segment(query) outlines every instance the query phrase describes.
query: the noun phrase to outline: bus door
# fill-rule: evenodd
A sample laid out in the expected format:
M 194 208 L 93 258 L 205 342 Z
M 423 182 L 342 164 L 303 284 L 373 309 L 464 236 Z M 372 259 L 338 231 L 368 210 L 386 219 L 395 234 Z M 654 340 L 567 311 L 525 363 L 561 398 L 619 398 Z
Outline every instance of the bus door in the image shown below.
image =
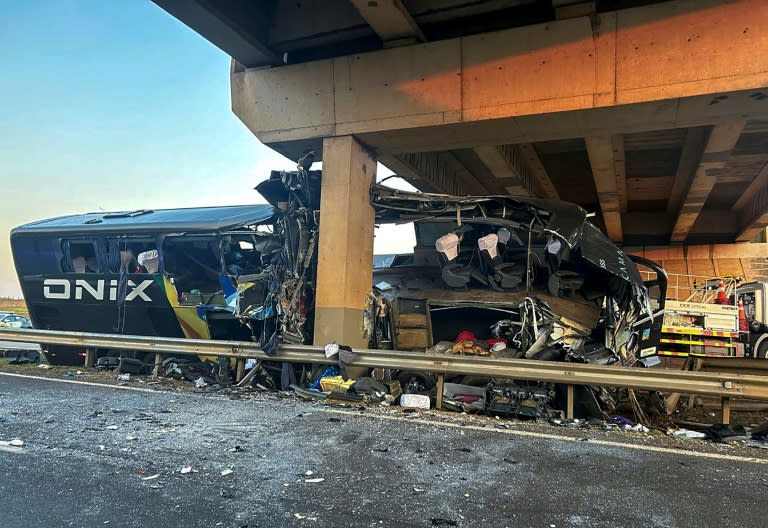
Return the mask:
M 653 261 L 636 255 L 628 255 L 636 264 L 644 280 L 645 285 L 648 290 L 651 315 L 645 315 L 632 325 L 638 336 L 637 358 L 648 367 L 659 363 L 658 356 L 658 348 L 661 337 L 668 280 L 666 272 L 660 265 Z

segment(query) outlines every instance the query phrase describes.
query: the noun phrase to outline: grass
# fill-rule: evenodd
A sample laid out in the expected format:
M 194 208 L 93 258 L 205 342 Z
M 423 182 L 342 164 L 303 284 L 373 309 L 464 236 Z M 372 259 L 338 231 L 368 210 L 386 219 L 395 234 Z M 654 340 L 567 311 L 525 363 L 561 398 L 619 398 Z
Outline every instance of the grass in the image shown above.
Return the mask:
M 22 299 L 16 299 L 4 297 L 0 297 L 0 312 L 12 312 L 28 317 L 28 310 L 25 301 Z

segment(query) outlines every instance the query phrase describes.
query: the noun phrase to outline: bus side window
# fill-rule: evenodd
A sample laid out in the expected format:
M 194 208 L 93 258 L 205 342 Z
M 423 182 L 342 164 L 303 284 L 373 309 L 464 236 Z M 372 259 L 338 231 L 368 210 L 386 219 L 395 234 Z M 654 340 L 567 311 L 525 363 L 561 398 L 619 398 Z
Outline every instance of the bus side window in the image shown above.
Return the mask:
M 65 240 L 62 244 L 64 251 L 63 267 L 65 272 L 76 273 L 98 273 L 100 270 L 95 249 L 94 241 L 90 240 L 86 241 L 82 240 Z
M 239 240 L 235 239 L 228 245 L 224 245 L 224 259 L 226 272 L 233 277 L 261 272 L 262 267 L 261 258 L 261 253 L 256 250 L 253 240 Z
M 195 290 L 206 293 L 216 292 L 220 289 L 219 278 L 221 271 L 221 264 L 217 248 L 217 242 L 210 237 L 200 238 L 188 237 L 170 237 L 165 239 L 162 250 L 164 269 L 174 280 L 177 289 L 180 293 Z
M 129 239 L 110 239 L 107 241 L 106 250 L 104 257 L 108 264 L 108 268 L 111 273 L 120 273 L 123 268 L 129 273 L 157 273 L 159 266 L 159 259 L 157 253 L 157 245 L 155 241 L 151 239 Z M 154 271 L 149 271 L 148 267 L 142 264 L 150 254 L 155 254 L 155 260 L 149 263 Z M 142 255 L 141 262 L 138 258 Z
M 13 247 L 13 254 L 16 265 L 22 275 L 38 275 L 59 273 L 63 271 L 61 265 L 63 258 L 63 253 L 60 240 L 57 238 L 46 238 L 27 236 L 18 236 L 12 238 L 11 243 Z

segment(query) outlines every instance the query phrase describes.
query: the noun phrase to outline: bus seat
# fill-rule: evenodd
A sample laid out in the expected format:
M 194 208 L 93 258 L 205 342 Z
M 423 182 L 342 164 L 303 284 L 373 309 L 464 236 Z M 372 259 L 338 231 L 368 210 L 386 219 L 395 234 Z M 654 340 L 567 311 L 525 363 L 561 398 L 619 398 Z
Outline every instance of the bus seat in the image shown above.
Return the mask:
M 513 263 L 504 262 L 498 251 L 499 238 L 497 234 L 489 234 L 478 239 L 478 249 L 480 254 L 482 269 L 488 279 L 489 284 L 492 288 L 506 290 L 514 289 L 522 283 L 523 279 L 524 268 Z
M 121 271 L 124 267 L 128 273 L 136 273 L 136 268 L 138 267 L 137 260 L 132 249 L 127 249 L 120 252 Z
M 99 271 L 99 267 L 98 262 L 95 256 L 91 256 L 86 259 L 86 270 L 84 270 L 88 273 L 95 273 Z
M 467 268 L 456 262 L 458 255 L 459 237 L 454 233 L 449 233 L 437 239 L 435 246 L 441 261 L 441 273 L 442 279 L 449 287 L 456 288 L 463 288 L 469 283 L 471 275 L 471 269 Z
M 84 256 L 79 256 L 72 259 L 72 265 L 74 273 L 86 273 L 86 260 Z

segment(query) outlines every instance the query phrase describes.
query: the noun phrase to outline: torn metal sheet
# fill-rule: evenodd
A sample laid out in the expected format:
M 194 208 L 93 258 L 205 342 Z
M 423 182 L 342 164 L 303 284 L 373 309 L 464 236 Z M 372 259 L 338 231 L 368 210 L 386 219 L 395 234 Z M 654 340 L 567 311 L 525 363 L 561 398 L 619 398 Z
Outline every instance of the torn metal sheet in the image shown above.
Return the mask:
M 381 184 L 377 184 L 372 187 L 371 202 L 375 209 L 377 221 L 383 223 L 397 223 L 425 219 L 455 219 L 471 221 L 480 217 L 498 225 L 526 226 L 535 232 L 542 233 L 546 230 L 556 234 L 571 247 L 575 247 L 582 235 L 582 229 L 587 220 L 587 211 L 575 204 L 554 200 L 496 195 L 479 197 L 473 196 L 462 197 L 438 194 L 412 192 L 393 189 Z

